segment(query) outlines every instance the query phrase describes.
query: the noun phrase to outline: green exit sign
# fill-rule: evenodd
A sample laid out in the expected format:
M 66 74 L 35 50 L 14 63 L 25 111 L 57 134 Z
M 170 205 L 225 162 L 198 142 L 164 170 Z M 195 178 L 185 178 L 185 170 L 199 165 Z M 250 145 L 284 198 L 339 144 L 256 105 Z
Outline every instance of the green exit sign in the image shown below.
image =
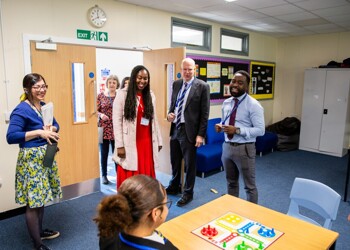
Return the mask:
M 77 38 L 80 39 L 89 40 L 102 41 L 107 42 L 108 40 L 108 33 L 106 32 L 92 31 L 86 30 L 82 30 L 78 29 L 77 32 Z

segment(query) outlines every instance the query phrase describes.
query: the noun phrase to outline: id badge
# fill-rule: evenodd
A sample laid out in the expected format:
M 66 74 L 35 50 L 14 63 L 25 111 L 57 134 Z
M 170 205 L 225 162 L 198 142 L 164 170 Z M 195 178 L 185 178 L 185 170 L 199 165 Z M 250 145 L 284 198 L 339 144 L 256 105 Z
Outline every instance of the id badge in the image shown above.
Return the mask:
M 144 117 L 142 117 L 141 120 L 141 125 L 148 126 L 149 124 L 149 119 L 148 119 Z

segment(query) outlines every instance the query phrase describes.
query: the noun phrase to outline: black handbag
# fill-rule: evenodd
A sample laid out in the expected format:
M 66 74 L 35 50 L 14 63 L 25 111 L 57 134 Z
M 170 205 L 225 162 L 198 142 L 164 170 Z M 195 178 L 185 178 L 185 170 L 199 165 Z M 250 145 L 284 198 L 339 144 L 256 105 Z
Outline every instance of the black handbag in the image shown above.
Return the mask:
M 46 167 L 51 168 L 53 164 L 56 153 L 59 151 L 58 144 L 56 141 L 50 140 L 51 142 L 51 144 L 47 144 L 47 146 L 45 154 L 43 159 L 43 163 L 44 167 Z

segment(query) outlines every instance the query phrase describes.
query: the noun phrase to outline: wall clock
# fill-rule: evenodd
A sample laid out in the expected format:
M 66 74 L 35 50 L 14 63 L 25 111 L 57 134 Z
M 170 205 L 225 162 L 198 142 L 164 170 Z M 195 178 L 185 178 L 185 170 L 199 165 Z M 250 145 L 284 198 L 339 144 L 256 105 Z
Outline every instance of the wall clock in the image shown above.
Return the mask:
M 100 28 L 104 26 L 107 20 L 107 16 L 104 10 L 97 5 L 93 6 L 95 7 L 91 7 L 88 11 L 88 19 L 91 25 L 97 28 Z

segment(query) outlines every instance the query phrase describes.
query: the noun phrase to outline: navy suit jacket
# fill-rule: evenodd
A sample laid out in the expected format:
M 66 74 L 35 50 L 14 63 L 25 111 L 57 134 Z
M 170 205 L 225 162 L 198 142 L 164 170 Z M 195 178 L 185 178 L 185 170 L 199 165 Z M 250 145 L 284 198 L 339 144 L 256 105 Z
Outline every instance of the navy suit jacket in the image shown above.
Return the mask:
M 184 109 L 184 113 L 186 134 L 188 139 L 191 143 L 196 143 L 196 135 L 202 136 L 204 138 L 206 134 L 208 120 L 210 107 L 210 93 L 209 84 L 199 79 L 194 78 L 192 85 L 190 89 Z M 178 95 L 183 83 L 183 79 L 174 81 L 172 89 L 171 105 L 170 106 L 169 113 L 174 113 L 175 109 L 176 102 Z M 176 127 L 175 123 L 171 124 L 170 136 L 172 136 L 173 132 Z

